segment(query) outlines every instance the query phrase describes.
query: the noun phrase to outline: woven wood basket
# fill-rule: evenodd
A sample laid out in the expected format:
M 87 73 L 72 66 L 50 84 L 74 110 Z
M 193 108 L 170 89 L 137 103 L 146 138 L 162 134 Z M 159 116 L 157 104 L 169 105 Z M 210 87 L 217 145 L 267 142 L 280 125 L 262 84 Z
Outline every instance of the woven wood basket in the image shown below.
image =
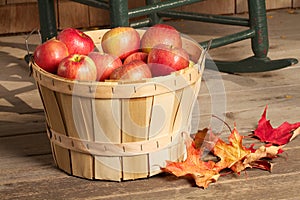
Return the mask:
M 177 161 L 183 159 L 185 154 L 184 133 L 189 131 L 193 106 L 199 92 L 204 64 L 199 68 L 199 63 L 190 67 L 167 76 L 153 78 L 135 82 L 124 81 L 120 82 L 113 81 L 101 82 L 81 82 L 68 80 L 46 72 L 33 62 L 33 75 L 42 100 L 47 121 L 47 131 L 50 141 L 54 160 L 58 168 L 72 175 L 89 179 L 110 180 L 118 181 L 149 177 L 161 172 L 160 167 L 165 166 L 165 160 Z M 195 63 L 203 56 L 202 48 L 195 42 L 183 36 L 183 45 L 190 55 Z M 93 39 L 97 47 L 101 50 L 101 36 L 108 30 L 86 31 Z M 145 30 L 138 30 L 142 36 Z

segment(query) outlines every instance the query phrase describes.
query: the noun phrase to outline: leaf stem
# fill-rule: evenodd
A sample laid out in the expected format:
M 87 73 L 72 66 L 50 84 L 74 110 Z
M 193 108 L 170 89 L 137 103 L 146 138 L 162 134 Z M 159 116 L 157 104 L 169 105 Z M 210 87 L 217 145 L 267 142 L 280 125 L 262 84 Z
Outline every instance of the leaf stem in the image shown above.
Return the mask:
M 224 120 L 217 116 L 213 114 L 212 113 L 212 117 L 214 117 L 219 120 L 221 121 L 226 125 L 230 132 L 232 132 L 232 130 L 228 123 L 224 121 Z

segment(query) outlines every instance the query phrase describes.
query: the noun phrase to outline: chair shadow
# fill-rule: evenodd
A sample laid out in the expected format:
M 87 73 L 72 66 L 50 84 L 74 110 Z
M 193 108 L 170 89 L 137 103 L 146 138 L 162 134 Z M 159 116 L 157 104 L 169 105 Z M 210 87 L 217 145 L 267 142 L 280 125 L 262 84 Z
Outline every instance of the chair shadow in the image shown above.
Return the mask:
M 32 159 L 32 162 L 42 166 L 47 165 L 54 165 L 51 153 L 51 147 L 46 133 L 44 112 L 41 103 L 33 77 L 29 76 L 29 67 L 25 60 L 17 57 L 14 53 L 14 49 L 7 51 L 4 50 L 0 51 L 0 131 L 1 155 L 16 157 L 26 157 Z M 26 45 L 19 43 L 14 43 L 4 42 L 0 41 L 0 46 L 15 48 L 17 53 L 20 50 L 26 50 Z M 34 49 L 35 45 L 29 45 L 29 49 Z

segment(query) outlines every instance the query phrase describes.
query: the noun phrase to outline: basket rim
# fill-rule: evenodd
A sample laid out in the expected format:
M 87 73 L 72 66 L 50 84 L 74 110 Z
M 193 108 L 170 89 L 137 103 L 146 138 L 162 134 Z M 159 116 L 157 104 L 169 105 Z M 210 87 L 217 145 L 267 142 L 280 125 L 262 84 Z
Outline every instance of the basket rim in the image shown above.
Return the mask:
M 33 72 L 33 76 L 36 81 L 38 85 L 41 85 L 49 89 L 54 91 L 71 95 L 94 98 L 131 98 L 144 97 L 162 94 L 179 90 L 183 88 L 188 87 L 196 82 L 201 80 L 202 75 L 200 70 L 196 66 L 189 67 L 173 73 L 169 75 L 140 80 L 141 81 L 109 81 L 105 82 L 93 81 L 86 81 L 70 80 L 48 72 L 44 70 L 37 65 L 33 61 L 32 66 Z

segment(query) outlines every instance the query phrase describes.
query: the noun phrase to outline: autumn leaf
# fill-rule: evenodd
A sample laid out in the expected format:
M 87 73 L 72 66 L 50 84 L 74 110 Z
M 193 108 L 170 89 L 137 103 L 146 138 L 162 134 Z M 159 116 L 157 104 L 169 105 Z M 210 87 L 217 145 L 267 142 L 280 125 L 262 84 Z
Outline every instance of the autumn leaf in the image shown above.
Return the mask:
M 162 171 L 170 173 L 178 177 L 189 175 L 191 175 L 194 179 L 196 183 L 196 185 L 200 187 L 207 188 L 210 183 L 213 182 L 217 181 L 220 175 L 217 171 L 214 170 L 215 163 L 212 161 L 205 162 L 200 159 L 201 157 L 202 151 L 200 148 L 196 148 L 193 140 L 192 142 L 187 144 L 187 157 L 185 161 L 181 162 L 174 162 L 166 161 L 166 167 L 162 168 L 161 167 Z
M 271 172 L 273 167 L 273 164 L 266 160 L 258 160 L 253 162 L 252 162 L 250 166 L 253 168 L 265 170 Z
M 207 135 L 209 129 L 207 128 L 205 128 L 201 130 L 197 130 L 199 131 L 195 134 L 194 139 L 195 147 L 197 148 L 201 148 L 201 146 L 205 143 L 205 139 Z
M 297 128 L 297 129 L 293 131 L 293 134 L 289 141 L 289 142 L 296 138 L 299 134 L 300 136 L 300 127 Z
M 243 137 L 239 134 L 236 128 L 234 128 L 229 136 L 228 141 L 229 139 L 229 144 L 220 139 L 218 140 L 212 150 L 212 153 L 220 158 L 220 161 L 216 163 L 215 169 L 216 167 L 217 171 L 219 171 L 226 168 L 229 168 L 235 172 L 238 173 L 245 169 L 248 166 L 244 166 L 243 161 L 245 157 L 251 153 L 251 151 L 246 149 L 247 148 L 243 146 L 242 141 Z
M 277 157 L 278 155 L 279 154 L 283 152 L 281 146 L 267 145 L 260 146 L 257 150 L 253 148 L 254 144 L 253 143 L 249 149 L 251 152 L 250 154 L 246 156 L 245 160 L 243 162 L 244 166 L 248 166 L 252 168 L 257 168 L 269 171 L 273 170 L 272 169 L 272 163 L 265 159 L 272 159 Z
M 266 106 L 261 118 L 259 121 L 258 126 L 254 132 L 252 136 L 259 138 L 262 142 L 269 143 L 277 145 L 284 145 L 288 143 L 291 139 L 293 135 L 291 132 L 299 127 L 300 127 L 300 122 L 295 123 L 291 124 L 287 122 L 282 123 L 278 128 L 273 128 L 270 122 L 270 120 L 267 120 L 266 117 L 267 106 Z
M 211 151 L 211 150 L 215 145 L 216 143 L 219 139 L 217 135 L 213 134 L 211 129 L 205 128 L 201 130 L 200 130 L 194 135 L 193 140 L 194 138 L 195 147 L 197 148 L 201 148 L 205 151 Z

